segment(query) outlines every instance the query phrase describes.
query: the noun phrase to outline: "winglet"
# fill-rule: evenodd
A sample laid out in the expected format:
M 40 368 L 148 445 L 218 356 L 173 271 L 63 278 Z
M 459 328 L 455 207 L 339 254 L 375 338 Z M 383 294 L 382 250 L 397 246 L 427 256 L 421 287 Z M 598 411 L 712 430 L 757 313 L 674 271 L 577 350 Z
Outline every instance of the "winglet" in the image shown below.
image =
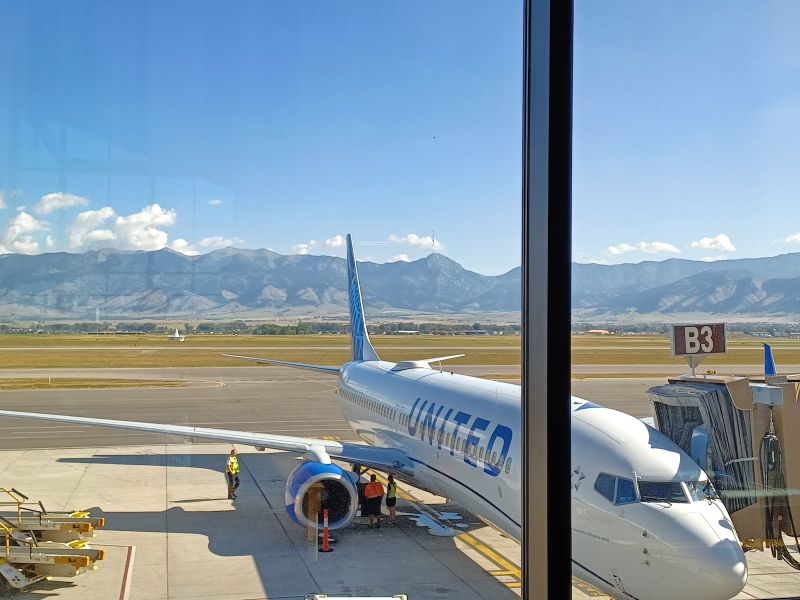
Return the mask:
M 768 344 L 764 343 L 764 376 L 773 376 L 777 375 L 777 373 L 772 351 L 771 347 Z
M 353 361 L 375 361 L 380 360 L 370 342 L 365 322 L 363 306 L 357 269 L 352 247 L 351 235 L 347 233 L 347 255 L 348 287 L 352 357 Z

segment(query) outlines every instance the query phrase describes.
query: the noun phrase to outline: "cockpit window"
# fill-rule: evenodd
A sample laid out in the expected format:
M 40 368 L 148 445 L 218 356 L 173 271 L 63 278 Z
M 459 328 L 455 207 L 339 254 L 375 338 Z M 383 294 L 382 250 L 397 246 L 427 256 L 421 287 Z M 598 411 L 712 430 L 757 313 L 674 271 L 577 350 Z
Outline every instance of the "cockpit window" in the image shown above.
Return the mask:
M 710 500 L 719 499 L 719 497 L 715 489 L 710 480 L 704 481 L 693 481 L 685 482 L 691 498 L 694 501 Z
M 632 503 L 637 501 L 634 483 L 631 479 L 617 477 L 616 504 L 625 504 Z
M 637 502 L 635 487 L 633 480 L 604 473 L 600 473 L 597 478 L 594 485 L 595 490 L 611 502 L 618 505 Z
M 612 503 L 614 500 L 616 477 L 612 475 L 600 473 L 597 478 L 594 486 L 596 491 L 605 497 Z
M 688 499 L 680 482 L 663 482 L 639 481 L 639 489 L 642 502 L 684 503 L 688 503 Z

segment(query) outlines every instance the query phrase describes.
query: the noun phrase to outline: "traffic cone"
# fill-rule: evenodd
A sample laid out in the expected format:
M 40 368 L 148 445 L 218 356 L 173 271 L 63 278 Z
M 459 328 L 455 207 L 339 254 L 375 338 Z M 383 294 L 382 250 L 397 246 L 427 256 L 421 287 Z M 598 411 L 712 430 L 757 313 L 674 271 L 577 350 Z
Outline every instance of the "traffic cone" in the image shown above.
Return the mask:
M 321 552 L 332 552 L 333 548 L 330 547 L 329 538 L 329 530 L 328 509 L 324 509 L 323 514 L 323 535 Z

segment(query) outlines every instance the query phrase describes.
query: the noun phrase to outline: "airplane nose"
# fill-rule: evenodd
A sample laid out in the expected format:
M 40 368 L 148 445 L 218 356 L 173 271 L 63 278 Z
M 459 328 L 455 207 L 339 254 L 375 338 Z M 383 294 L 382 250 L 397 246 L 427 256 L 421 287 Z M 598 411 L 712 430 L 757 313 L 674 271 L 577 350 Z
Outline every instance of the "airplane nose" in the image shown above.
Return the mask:
M 695 559 L 705 570 L 702 580 L 703 590 L 707 590 L 700 597 L 723 600 L 729 600 L 741 592 L 747 582 L 747 566 L 745 557 L 739 545 L 731 546 L 726 543 L 726 547 L 718 547 L 701 557 Z
M 715 521 L 702 514 L 695 513 L 681 516 L 665 533 L 662 555 L 666 571 L 665 575 L 676 598 L 702 597 L 711 600 L 728 600 L 738 594 L 745 586 L 747 579 L 747 563 L 743 552 L 730 522 L 717 516 Z

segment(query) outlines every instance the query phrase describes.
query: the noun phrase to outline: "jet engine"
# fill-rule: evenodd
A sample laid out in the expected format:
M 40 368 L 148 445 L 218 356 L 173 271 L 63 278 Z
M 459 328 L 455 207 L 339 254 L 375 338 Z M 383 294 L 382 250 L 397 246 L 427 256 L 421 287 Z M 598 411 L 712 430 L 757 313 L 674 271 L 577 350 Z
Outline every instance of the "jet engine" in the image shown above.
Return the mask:
M 321 505 L 329 510 L 329 529 L 338 529 L 348 526 L 355 516 L 358 505 L 358 495 L 356 484 L 358 477 L 355 473 L 347 472 L 335 464 L 325 464 L 320 462 L 308 461 L 298 466 L 288 477 L 285 490 L 285 501 L 287 513 L 294 522 L 302 526 L 312 528 L 316 526 L 314 515 L 309 514 L 316 501 L 309 498 L 319 492 Z

